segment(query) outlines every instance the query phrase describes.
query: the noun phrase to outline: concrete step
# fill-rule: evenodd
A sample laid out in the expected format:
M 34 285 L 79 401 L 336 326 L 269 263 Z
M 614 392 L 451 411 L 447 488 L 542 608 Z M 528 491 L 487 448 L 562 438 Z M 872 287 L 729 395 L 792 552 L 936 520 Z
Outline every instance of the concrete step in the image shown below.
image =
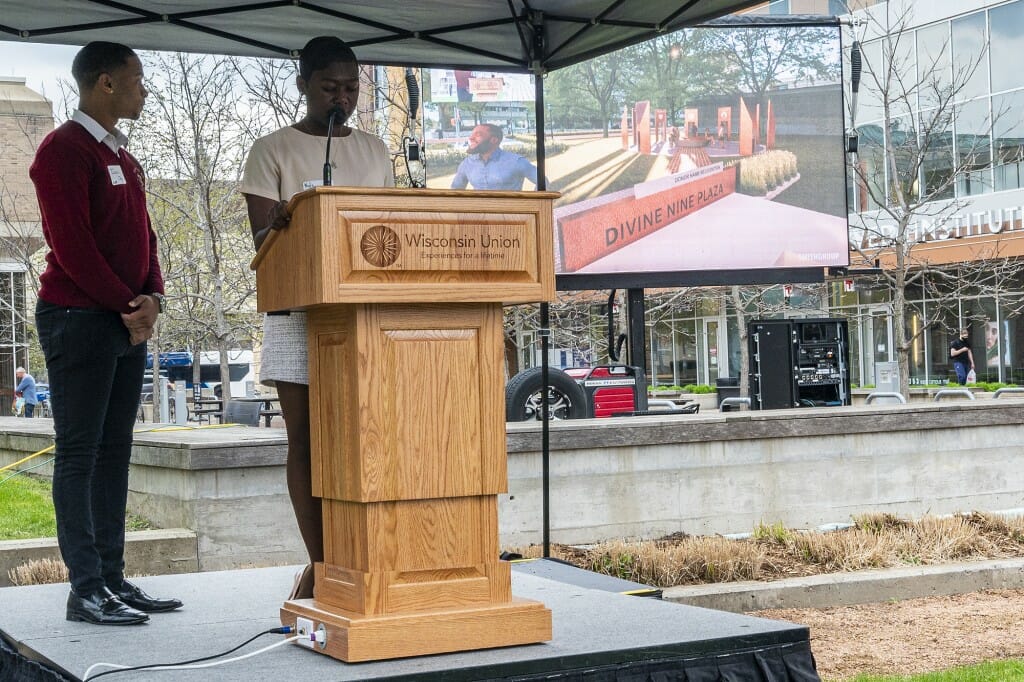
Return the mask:
M 673 587 L 663 590 L 663 600 L 737 613 L 778 608 L 819 608 L 968 593 L 991 589 L 1024 589 L 1024 558 L 1003 559 L 825 574 L 766 582 L 750 581 Z
M 127 532 L 125 553 L 126 571 L 129 575 L 157 575 L 190 573 L 198 571 L 198 546 L 196 533 L 188 529 L 176 528 Z M 56 538 L 38 538 L 34 539 L 0 541 L 0 588 L 12 585 L 9 574 L 12 569 L 29 561 L 47 558 L 59 560 L 60 556 Z

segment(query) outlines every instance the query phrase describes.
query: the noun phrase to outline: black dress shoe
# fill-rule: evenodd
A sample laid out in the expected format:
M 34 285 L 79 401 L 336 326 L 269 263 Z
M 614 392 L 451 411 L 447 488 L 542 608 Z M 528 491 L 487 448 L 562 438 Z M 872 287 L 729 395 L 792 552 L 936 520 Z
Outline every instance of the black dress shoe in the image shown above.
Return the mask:
M 141 624 L 148 620 L 148 615 L 125 604 L 105 587 L 90 593 L 81 595 L 77 594 L 72 590 L 68 597 L 66 617 L 70 621 L 81 621 L 104 625 L 126 625 Z
M 179 608 L 184 604 L 179 600 L 172 598 L 162 599 L 151 597 L 135 585 L 125 580 L 120 588 L 112 590 L 119 600 L 133 609 L 149 613 L 170 611 Z

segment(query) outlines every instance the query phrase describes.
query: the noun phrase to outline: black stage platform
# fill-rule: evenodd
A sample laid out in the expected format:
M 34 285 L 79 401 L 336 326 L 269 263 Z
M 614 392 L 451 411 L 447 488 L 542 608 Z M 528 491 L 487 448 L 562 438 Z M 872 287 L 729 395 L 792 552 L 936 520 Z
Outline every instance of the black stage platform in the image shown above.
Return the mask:
M 585 571 L 543 560 L 514 563 L 513 588 L 516 595 L 544 602 L 553 611 L 553 641 L 544 644 L 349 665 L 289 643 L 263 654 L 219 667 L 193 670 L 123 672 L 99 678 L 113 682 L 123 680 L 301 680 L 305 682 L 361 680 L 429 681 L 496 680 L 536 681 L 543 680 L 658 682 L 819 682 L 811 654 L 808 631 L 804 626 L 670 603 L 626 594 L 642 587 L 633 583 L 606 581 Z M 153 614 L 148 625 L 125 627 L 104 627 L 64 621 L 66 584 L 0 588 L 0 681 L 79 680 L 94 663 L 102 661 L 129 666 L 182 661 L 225 651 L 261 631 L 278 625 L 278 610 L 290 587 L 297 567 L 270 568 L 138 578 L 138 584 L 154 595 L 174 595 L 186 601 L 180 612 Z M 283 635 L 266 635 L 233 655 L 240 655 L 284 639 Z

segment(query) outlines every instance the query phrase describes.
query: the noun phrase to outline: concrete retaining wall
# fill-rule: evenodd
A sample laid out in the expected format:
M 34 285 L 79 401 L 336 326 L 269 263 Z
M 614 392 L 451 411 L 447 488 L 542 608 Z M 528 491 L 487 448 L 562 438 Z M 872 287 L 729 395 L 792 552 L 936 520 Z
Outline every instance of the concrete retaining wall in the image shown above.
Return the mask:
M 126 534 L 125 561 L 127 575 L 158 575 L 188 573 L 198 571 L 198 561 L 196 533 L 185 529 L 169 529 L 130 532 Z M 60 560 L 56 538 L 40 538 L 36 539 L 0 541 L 0 588 L 12 585 L 9 575 L 11 570 L 23 564 L 44 559 Z
M 995 401 L 789 410 L 565 422 L 551 424 L 551 537 L 554 542 L 585 543 L 620 537 L 656 537 L 676 532 L 696 534 L 750 532 L 760 521 L 800 528 L 847 520 L 854 514 L 885 511 L 909 517 L 975 510 L 996 511 L 1024 506 L 1024 468 L 1018 465 L 1024 448 L 1024 401 Z M 534 424 L 509 424 L 508 428 L 510 493 L 501 506 L 502 539 L 507 543 L 524 544 L 541 538 L 540 427 Z
M 621 537 L 651 538 L 677 532 L 697 534 L 749 532 L 760 522 L 800 528 L 847 520 L 854 514 L 885 511 L 908 517 L 976 510 L 993 511 L 1024 507 L 1024 469 L 1017 461 L 1024 448 L 1024 400 L 988 401 L 727 413 L 558 422 L 551 424 L 551 537 L 554 542 L 580 544 Z M 129 507 L 164 528 L 186 528 L 195 531 L 199 571 L 303 563 L 306 559 L 288 501 L 284 471 L 286 444 L 284 430 L 233 427 L 137 434 L 130 481 Z M 540 426 L 535 423 L 508 424 L 509 493 L 499 497 L 500 536 L 505 547 L 542 541 Z M 0 466 L 52 443 L 50 420 L 0 418 Z
M 196 569 L 206 571 L 305 563 L 308 559 L 298 533 L 287 492 L 284 468 L 287 450 L 284 430 L 235 426 L 178 430 L 154 431 L 155 425 L 145 424 L 136 435 L 129 481 L 128 508 L 163 528 L 187 528 L 195 533 Z M 0 418 L 0 466 L 52 444 L 52 420 Z M 53 469 L 49 465 L 34 472 L 49 476 Z

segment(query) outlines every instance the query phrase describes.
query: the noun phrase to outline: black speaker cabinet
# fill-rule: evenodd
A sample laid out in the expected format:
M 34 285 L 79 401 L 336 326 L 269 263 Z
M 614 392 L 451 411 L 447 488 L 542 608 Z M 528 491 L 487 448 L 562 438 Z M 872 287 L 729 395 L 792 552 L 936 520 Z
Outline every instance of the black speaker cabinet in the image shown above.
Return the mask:
M 754 320 L 748 324 L 748 344 L 750 361 L 749 378 L 751 409 L 777 409 L 799 407 L 850 405 L 848 325 L 846 320 L 831 318 Z

